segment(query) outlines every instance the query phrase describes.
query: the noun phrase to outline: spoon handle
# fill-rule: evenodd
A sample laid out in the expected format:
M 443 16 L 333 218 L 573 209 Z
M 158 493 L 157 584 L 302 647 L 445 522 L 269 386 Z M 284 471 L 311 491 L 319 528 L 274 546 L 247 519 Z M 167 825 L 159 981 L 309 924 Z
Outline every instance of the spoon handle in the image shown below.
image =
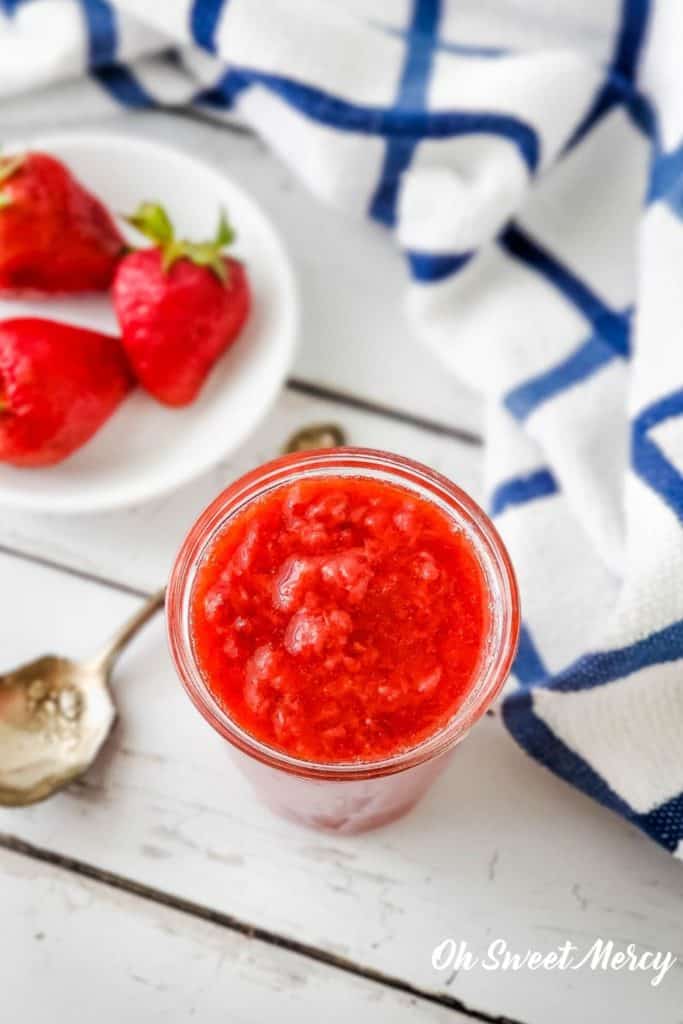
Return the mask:
M 95 658 L 92 664 L 97 670 L 103 672 L 106 676 L 110 673 L 123 650 L 142 627 L 164 606 L 166 593 L 165 587 L 152 596 L 134 616 L 112 637 L 107 645 Z

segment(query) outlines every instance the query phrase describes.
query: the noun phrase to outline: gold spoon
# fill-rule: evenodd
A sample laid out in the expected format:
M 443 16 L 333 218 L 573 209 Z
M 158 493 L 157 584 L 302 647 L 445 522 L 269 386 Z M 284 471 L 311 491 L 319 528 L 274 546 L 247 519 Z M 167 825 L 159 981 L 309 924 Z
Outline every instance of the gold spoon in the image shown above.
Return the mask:
M 164 605 L 165 590 L 160 590 L 114 635 L 102 652 L 90 660 L 79 662 L 53 655 L 47 655 L 0 677 L 0 805 L 23 806 L 45 799 L 85 772 L 96 758 L 116 719 L 116 711 L 109 689 L 109 682 L 113 668 L 121 653 L 143 625 Z
M 118 657 L 144 624 L 165 604 L 164 588 L 154 595 L 115 635 L 100 654 L 88 661 L 79 662 L 53 655 L 44 656 L 0 677 L 0 806 L 25 806 L 45 799 L 83 774 L 95 760 L 115 721 L 116 711 L 109 688 L 111 674 Z M 345 432 L 335 424 L 321 424 L 303 428 L 292 435 L 282 450 L 288 452 L 339 446 L 345 443 Z
M 346 443 L 346 436 L 344 431 L 339 425 L 332 423 L 320 423 L 303 427 L 291 435 L 282 450 L 284 454 L 300 452 L 310 450 L 339 447 Z

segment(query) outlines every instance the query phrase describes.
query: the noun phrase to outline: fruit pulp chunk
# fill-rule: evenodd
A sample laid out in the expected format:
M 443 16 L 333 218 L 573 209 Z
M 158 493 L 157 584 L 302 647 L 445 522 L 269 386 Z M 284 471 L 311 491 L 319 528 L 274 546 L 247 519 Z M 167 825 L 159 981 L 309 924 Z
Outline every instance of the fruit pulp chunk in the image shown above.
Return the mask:
M 414 747 L 447 724 L 474 683 L 488 630 L 488 589 L 483 571 L 469 539 L 436 504 L 403 487 L 382 480 L 329 475 L 283 485 L 253 501 L 233 517 L 211 543 L 198 568 L 191 598 L 191 628 L 195 657 L 209 691 L 233 721 L 263 743 L 303 760 L 328 763 L 377 761 Z

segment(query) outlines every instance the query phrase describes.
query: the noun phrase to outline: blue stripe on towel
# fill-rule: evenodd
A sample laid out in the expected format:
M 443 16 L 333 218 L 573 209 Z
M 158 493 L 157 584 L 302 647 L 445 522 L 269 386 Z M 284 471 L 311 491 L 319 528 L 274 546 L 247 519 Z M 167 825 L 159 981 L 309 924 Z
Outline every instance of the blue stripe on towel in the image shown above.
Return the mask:
M 538 165 L 540 150 L 538 137 L 534 129 L 516 117 L 489 112 L 437 111 L 403 111 L 392 108 L 366 106 L 347 102 L 332 94 L 290 78 L 235 66 L 230 73 L 245 88 L 252 85 L 260 85 L 277 95 L 295 109 L 318 123 L 341 130 L 382 137 L 396 136 L 434 139 L 483 134 L 501 137 L 515 145 L 530 172 L 534 172 Z
M 675 852 L 683 837 L 683 793 L 681 793 L 649 812 L 634 815 L 632 820 L 652 838 L 666 847 L 670 852 Z
M 235 101 L 241 93 L 248 89 L 250 83 L 247 77 L 241 73 L 230 70 L 223 74 L 219 80 L 213 87 L 200 91 L 195 97 L 194 102 L 229 111 L 234 105 Z
M 586 113 L 575 130 L 565 149 L 569 150 L 582 141 L 600 119 L 617 105 L 624 104 L 635 122 L 644 131 L 648 133 L 653 129 L 652 108 L 635 86 L 638 62 L 646 34 L 651 4 L 651 0 L 622 0 L 622 11 L 613 54 L 604 80 Z
M 424 283 L 436 283 L 456 273 L 469 263 L 473 256 L 474 252 L 456 253 L 429 253 L 410 250 L 405 253 L 412 276 L 417 281 Z
M 524 420 L 542 404 L 554 396 L 586 379 L 615 358 L 628 356 L 631 311 L 618 312 L 612 309 L 582 280 L 518 226 L 512 225 L 500 237 L 500 245 L 511 255 L 538 273 L 558 290 L 586 319 L 594 328 L 590 337 L 559 363 L 540 373 L 510 391 L 503 401 L 506 407 L 519 420 Z
M 111 5 L 103 0 L 81 0 L 81 8 L 86 22 L 89 65 L 93 79 L 99 82 L 109 94 L 125 107 L 138 108 L 154 106 L 155 102 L 128 68 L 116 61 L 116 55 L 118 44 L 118 30 L 115 13 Z
M 615 50 L 611 65 L 611 69 L 627 80 L 633 82 L 636 76 L 638 62 L 645 38 L 650 11 L 651 0 L 623 0 L 620 27 L 617 36 Z
M 618 354 L 625 356 L 629 353 L 629 328 L 630 314 L 613 311 L 584 281 L 517 225 L 511 225 L 500 237 L 500 244 L 508 253 L 536 271 L 561 292 L 585 317 L 593 326 L 598 334 L 613 347 Z
M 557 774 L 566 779 L 606 806 L 628 818 L 632 813 L 630 806 L 612 790 L 604 780 L 577 754 L 564 744 L 536 714 L 533 708 L 533 690 L 523 689 L 509 695 L 504 701 L 502 711 L 505 724 L 510 732 L 525 750 Z
M 437 37 L 441 9 L 440 0 L 413 0 L 413 14 L 407 38 L 405 60 L 401 76 L 395 108 L 397 112 L 423 110 L 426 106 L 434 44 Z M 369 205 L 369 213 L 375 219 L 388 226 L 394 226 L 396 219 L 396 205 L 401 176 L 409 165 L 419 138 L 394 136 L 388 140 L 379 183 Z
M 665 201 L 677 216 L 683 220 L 683 143 L 674 150 L 668 153 L 661 153 L 655 156 L 653 163 L 648 193 L 648 202 Z
M 616 358 L 614 348 L 598 335 L 593 335 L 558 364 L 530 379 L 508 392 L 504 399 L 504 404 L 516 419 L 523 421 L 548 400 L 583 381 Z
M 109 3 L 104 0 L 82 0 L 81 6 L 85 17 L 87 30 L 88 63 L 92 70 L 105 64 L 109 64 L 115 61 L 118 36 L 115 13 Z
M 527 752 L 555 773 L 605 806 L 626 818 L 671 852 L 676 850 L 683 835 L 683 794 L 678 795 L 647 813 L 638 813 L 606 783 L 604 779 L 578 754 L 565 744 L 534 711 L 532 690 L 522 689 L 507 697 L 503 703 L 502 712 L 505 725 L 516 740 Z
M 455 55 L 476 58 L 496 59 L 514 53 L 510 49 L 496 46 L 490 46 L 450 42 L 438 37 L 433 42 L 433 49 L 438 52 L 451 53 Z M 383 24 L 379 22 L 372 22 L 375 26 L 390 35 L 406 38 L 410 33 L 411 29 L 407 30 Z
M 659 400 L 641 412 L 634 420 L 632 426 L 632 462 L 635 472 L 651 487 L 658 493 L 681 521 L 683 521 L 683 477 L 680 472 L 665 455 L 657 443 L 648 436 L 649 432 L 666 420 L 683 415 L 683 390 L 679 390 Z
M 212 53 L 216 53 L 216 32 L 227 0 L 193 0 L 189 15 L 191 33 L 197 44 Z
M 127 67 L 117 62 L 93 71 L 93 76 L 109 93 L 115 99 L 124 106 L 131 109 L 143 109 L 156 106 L 156 102 L 142 86 L 139 81 Z
M 499 59 L 510 55 L 514 55 L 514 51 L 504 47 L 477 45 L 445 41 L 442 39 L 436 43 L 436 50 L 448 53 L 458 56 L 489 59 Z
M 626 647 L 584 655 L 553 679 L 553 689 L 564 692 L 570 692 L 594 688 L 619 679 L 651 666 L 683 659 L 683 620 L 679 620 Z
M 523 623 L 520 628 L 518 648 L 512 672 L 513 671 L 522 686 L 531 686 L 545 681 L 549 674 L 541 658 L 528 627 Z
M 557 483 L 551 472 L 545 467 L 532 472 L 512 478 L 501 483 L 494 489 L 490 501 L 491 516 L 498 516 L 509 507 L 523 504 L 544 497 L 550 496 L 558 493 Z

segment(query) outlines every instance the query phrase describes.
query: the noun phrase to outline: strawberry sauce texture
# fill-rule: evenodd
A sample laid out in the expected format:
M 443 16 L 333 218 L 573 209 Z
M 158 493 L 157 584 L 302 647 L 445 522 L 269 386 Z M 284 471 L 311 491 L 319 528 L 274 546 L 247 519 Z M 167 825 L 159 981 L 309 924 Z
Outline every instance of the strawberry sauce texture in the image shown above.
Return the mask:
M 488 633 L 488 590 L 484 574 L 469 540 L 435 504 L 402 487 L 379 480 L 325 476 L 281 486 L 240 511 L 215 538 L 198 569 L 191 600 L 191 623 L 194 654 L 209 691 L 234 721 L 260 741 L 299 758 L 326 763 L 380 760 L 414 747 L 448 724 L 474 683 Z

